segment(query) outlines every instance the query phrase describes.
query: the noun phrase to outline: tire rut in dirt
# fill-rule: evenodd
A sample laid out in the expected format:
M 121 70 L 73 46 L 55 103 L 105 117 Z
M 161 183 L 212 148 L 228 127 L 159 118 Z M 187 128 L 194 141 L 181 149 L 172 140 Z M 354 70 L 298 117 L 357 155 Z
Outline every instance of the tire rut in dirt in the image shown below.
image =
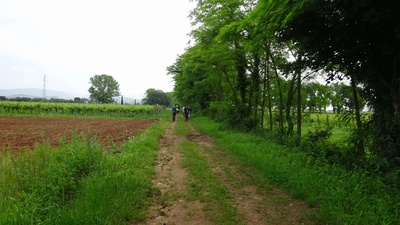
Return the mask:
M 166 224 L 170 225 L 175 224 L 207 224 L 206 219 L 202 212 L 203 205 L 198 201 L 190 202 L 185 199 L 185 195 L 187 191 L 185 180 L 187 175 L 186 171 L 181 166 L 181 156 L 177 149 L 180 143 L 185 140 L 183 137 L 177 137 L 172 134 L 176 122 L 170 124 L 166 130 L 165 135 L 159 140 L 160 148 L 155 169 L 155 175 L 153 183 L 156 193 L 153 197 L 153 203 L 148 209 L 149 220 L 144 223 L 149 225 L 162 224 Z
M 270 186 L 259 188 L 248 178 L 252 176 L 251 171 L 247 171 L 239 167 L 233 158 L 217 148 L 210 137 L 199 133 L 192 128 L 192 134 L 187 136 L 187 139 L 198 143 L 200 153 L 206 158 L 211 169 L 220 179 L 232 196 L 231 202 L 236 208 L 244 224 L 313 224 L 307 219 L 306 214 L 310 212 L 306 204 L 301 201 L 291 199 L 288 195 L 276 188 Z

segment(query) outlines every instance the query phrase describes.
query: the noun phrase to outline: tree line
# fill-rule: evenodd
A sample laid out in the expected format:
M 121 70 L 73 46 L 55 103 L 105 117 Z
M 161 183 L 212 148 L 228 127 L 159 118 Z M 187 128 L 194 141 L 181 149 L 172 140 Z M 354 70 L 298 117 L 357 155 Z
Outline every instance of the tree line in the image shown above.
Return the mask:
M 4 101 L 21 102 L 45 102 L 64 103 L 86 103 L 90 101 L 90 99 L 86 98 L 76 97 L 73 99 L 54 98 L 46 99 L 38 97 L 12 97 L 0 96 L 0 101 Z
M 120 92 L 119 83 L 111 75 L 104 74 L 100 75 L 95 75 L 89 79 L 91 85 L 88 91 L 91 97 L 87 98 L 76 97 L 73 99 L 52 98 L 48 99 L 46 98 L 32 97 L 12 97 L 0 96 L 0 101 L 28 102 L 43 102 L 66 103 L 86 103 L 115 104 L 120 104 L 122 105 L 127 104 Z M 145 97 L 139 102 L 135 100 L 134 104 L 156 105 L 169 106 L 172 99 L 171 93 L 166 93 L 161 90 L 157 90 L 153 88 L 148 88 L 145 93 Z
M 103 74 L 101 75 L 96 75 L 90 78 L 90 82 L 91 86 L 88 90 L 90 97 L 90 101 L 101 104 L 108 103 L 116 103 L 115 97 L 121 96 L 120 101 L 121 106 L 125 103 L 124 99 L 121 95 L 119 87 L 119 83 L 111 75 Z M 166 93 L 161 90 L 157 90 L 153 88 L 148 88 L 145 93 L 145 97 L 142 100 L 141 104 L 148 105 L 159 105 L 166 106 L 170 105 L 171 99 L 168 95 L 168 93 Z M 137 104 L 136 101 L 135 99 L 135 104 Z
M 190 34 L 191 42 L 183 54 L 179 55 L 174 63 L 167 68 L 169 74 L 173 76 L 175 83 L 175 96 L 182 102 L 190 102 L 196 108 L 213 117 L 224 121 L 234 127 L 251 131 L 258 130 L 265 130 L 296 138 L 298 147 L 302 144 L 302 114 L 306 104 L 312 110 L 318 109 L 319 104 L 326 105 L 326 95 L 322 96 L 324 89 L 317 90 L 313 89 L 315 76 L 320 76 L 329 86 L 331 92 L 338 93 L 330 101 L 335 112 L 348 111 L 356 123 L 356 128 L 352 133 L 351 156 L 372 164 L 370 169 L 387 174 L 396 171 L 400 166 L 400 137 L 396 134 L 400 133 L 400 78 L 399 74 L 400 42 L 400 27 L 397 19 L 400 14 L 400 2 L 391 1 L 381 2 L 370 0 L 284 0 L 280 1 L 258 0 L 193 0 L 197 4 L 190 13 L 193 28 Z M 367 119 L 363 119 L 361 112 L 365 105 L 374 113 Z M 340 92 L 336 90 L 344 79 L 348 80 L 348 86 Z M 271 122 L 275 113 L 279 121 L 276 125 Z

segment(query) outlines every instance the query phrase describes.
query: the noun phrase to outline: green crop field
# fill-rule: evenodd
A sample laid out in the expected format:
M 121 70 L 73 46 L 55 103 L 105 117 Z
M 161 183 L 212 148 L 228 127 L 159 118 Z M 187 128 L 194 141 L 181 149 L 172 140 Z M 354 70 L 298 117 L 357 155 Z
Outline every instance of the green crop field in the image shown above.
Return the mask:
M 352 129 L 356 127 L 355 120 L 352 118 L 346 117 L 342 114 L 337 114 L 330 112 L 303 112 L 302 117 L 302 137 L 306 136 L 310 132 L 314 132 L 317 130 L 322 130 L 329 129 L 332 134 L 329 138 L 332 141 L 342 141 L 348 138 L 350 133 Z M 273 112 L 273 123 L 274 129 L 278 129 L 278 112 Z M 266 116 L 264 123 L 265 127 L 269 126 L 269 121 Z M 293 118 L 294 128 L 295 132 L 297 128 L 296 122 L 294 115 Z M 372 115 L 369 113 L 363 113 L 362 116 L 366 118 Z
M 98 104 L 58 103 L 36 102 L 18 102 L 0 101 L 0 114 L 29 114 L 62 115 L 92 116 L 119 116 L 130 117 L 139 116 L 150 115 L 158 113 L 164 109 L 160 106 L 138 105 L 127 105 L 105 104 Z

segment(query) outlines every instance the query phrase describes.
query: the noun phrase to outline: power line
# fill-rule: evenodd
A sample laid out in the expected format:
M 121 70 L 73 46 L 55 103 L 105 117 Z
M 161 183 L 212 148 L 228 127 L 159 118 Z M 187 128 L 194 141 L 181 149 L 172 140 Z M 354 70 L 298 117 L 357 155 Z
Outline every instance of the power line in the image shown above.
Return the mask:
M 46 75 L 44 75 L 43 80 L 43 94 L 42 92 L 43 96 L 44 101 L 46 98 L 46 83 L 47 79 L 46 81 Z

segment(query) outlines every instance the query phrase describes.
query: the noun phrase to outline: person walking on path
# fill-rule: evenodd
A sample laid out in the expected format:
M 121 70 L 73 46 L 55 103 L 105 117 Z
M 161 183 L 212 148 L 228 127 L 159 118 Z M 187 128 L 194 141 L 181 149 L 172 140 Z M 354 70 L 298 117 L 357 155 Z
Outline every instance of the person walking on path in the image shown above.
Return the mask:
M 188 122 L 189 117 L 191 109 L 190 106 L 185 106 L 184 114 L 185 122 Z
M 172 107 L 172 121 L 175 121 L 176 119 L 177 109 L 175 105 L 173 106 Z

